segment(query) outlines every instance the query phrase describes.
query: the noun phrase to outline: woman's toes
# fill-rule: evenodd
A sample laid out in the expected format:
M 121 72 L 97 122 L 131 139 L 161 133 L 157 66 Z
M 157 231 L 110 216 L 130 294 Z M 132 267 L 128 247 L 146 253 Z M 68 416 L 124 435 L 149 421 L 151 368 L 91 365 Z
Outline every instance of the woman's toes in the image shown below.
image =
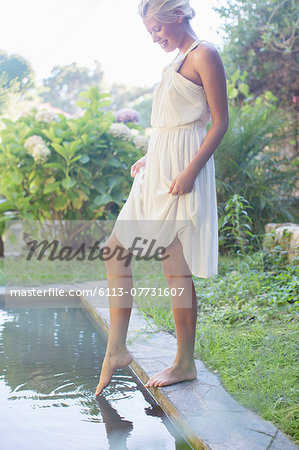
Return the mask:
M 150 381 L 149 379 L 145 386 L 146 387 L 153 387 L 155 380 L 150 379 Z
M 154 385 L 154 387 L 158 387 L 160 384 L 161 380 L 160 379 L 156 379 Z

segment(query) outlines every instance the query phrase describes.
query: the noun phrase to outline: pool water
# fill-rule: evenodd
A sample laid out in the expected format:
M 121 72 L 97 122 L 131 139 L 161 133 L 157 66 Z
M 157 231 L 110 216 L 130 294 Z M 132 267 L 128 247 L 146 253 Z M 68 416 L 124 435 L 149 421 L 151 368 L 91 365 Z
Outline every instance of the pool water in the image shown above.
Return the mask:
M 135 450 L 187 449 L 191 448 L 138 380 L 132 374 L 129 368 L 119 369 L 102 395 L 95 399 L 94 394 L 105 349 L 105 337 L 89 314 L 80 308 L 40 309 L 0 309 L 0 449 L 11 450 L 60 450 L 124 449 Z

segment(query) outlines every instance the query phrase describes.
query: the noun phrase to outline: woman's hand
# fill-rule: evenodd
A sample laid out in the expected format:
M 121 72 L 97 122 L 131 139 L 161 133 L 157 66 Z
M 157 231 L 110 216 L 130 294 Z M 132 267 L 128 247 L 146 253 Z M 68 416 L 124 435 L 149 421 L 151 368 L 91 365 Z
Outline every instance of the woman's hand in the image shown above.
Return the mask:
M 134 177 L 135 177 L 138 172 L 139 174 L 140 169 L 146 165 L 146 155 L 144 155 L 144 156 L 134 163 L 131 167 L 131 176 Z
M 168 192 L 168 194 L 175 195 L 181 195 L 186 194 L 191 192 L 193 188 L 195 180 L 185 169 L 184 171 L 177 175 L 172 182 L 172 183 Z

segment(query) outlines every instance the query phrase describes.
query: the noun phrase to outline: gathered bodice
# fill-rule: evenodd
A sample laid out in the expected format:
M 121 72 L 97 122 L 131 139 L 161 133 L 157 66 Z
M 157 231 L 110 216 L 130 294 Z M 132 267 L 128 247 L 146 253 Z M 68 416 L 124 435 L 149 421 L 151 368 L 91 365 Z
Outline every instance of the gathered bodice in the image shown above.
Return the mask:
M 155 88 L 154 93 L 152 109 L 151 122 L 152 127 L 157 128 L 173 128 L 196 123 L 205 128 L 210 120 L 210 113 L 203 86 L 197 85 L 183 76 L 178 72 L 189 52 L 199 45 L 201 41 L 195 40 L 185 53 L 176 58 L 173 62 L 166 66 L 163 71 L 161 80 Z

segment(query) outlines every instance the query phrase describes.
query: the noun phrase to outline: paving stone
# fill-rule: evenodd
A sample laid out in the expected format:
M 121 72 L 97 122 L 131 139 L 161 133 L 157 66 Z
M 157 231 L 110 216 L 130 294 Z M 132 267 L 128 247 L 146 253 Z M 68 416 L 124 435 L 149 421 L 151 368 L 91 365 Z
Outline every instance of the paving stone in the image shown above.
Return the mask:
M 195 360 L 196 367 L 198 372 L 201 371 L 205 372 L 208 371 L 207 367 L 205 365 L 202 361 L 197 359 L 198 360 Z
M 244 424 L 246 418 L 246 414 L 238 412 L 218 412 L 208 411 L 204 414 L 197 417 L 188 417 L 188 424 L 196 435 L 200 436 L 202 440 L 207 444 L 209 449 L 216 450 L 266 450 L 270 444 L 273 436 L 267 434 L 261 433 L 251 429 L 243 427 L 240 423 L 240 418 Z
M 211 386 L 211 388 L 206 395 L 204 401 L 206 409 L 212 411 L 237 411 L 241 412 L 245 409 L 227 393 L 222 386 Z
M 156 327 L 150 326 L 142 316 L 139 312 L 132 310 L 130 321 L 129 329 L 130 331 L 134 331 L 143 330 L 147 332 L 156 332 Z
M 167 387 L 163 387 L 162 390 L 164 394 L 170 402 L 174 405 L 180 405 L 180 413 L 184 418 L 185 420 L 192 417 L 197 417 L 205 413 L 206 409 L 204 401 L 195 396 L 194 391 L 187 386 L 187 382 L 179 383 L 180 387 L 181 388 L 169 391 Z
M 203 403 L 205 400 L 206 395 L 207 395 L 211 388 L 211 385 L 201 383 L 201 382 L 197 380 L 193 383 L 192 384 L 192 390 L 194 394 L 194 398 L 196 398 L 199 402 Z
M 166 332 L 161 331 L 158 331 L 154 332 L 150 332 L 150 345 L 152 345 L 158 347 L 169 348 L 173 348 L 175 351 L 177 346 L 175 337 Z
M 162 358 L 159 357 L 155 358 L 155 361 L 163 363 L 168 367 L 172 364 L 175 358 L 176 353 L 174 353 L 172 354 L 166 355 Z
M 107 324 L 108 326 L 109 324 L 109 309 L 104 308 L 102 309 L 100 308 L 96 308 L 96 311 L 100 316 Z
M 213 386 L 220 386 L 221 384 L 219 378 L 214 374 L 205 369 L 206 370 L 197 371 L 197 379 L 200 383 L 204 383 Z
M 286 438 L 282 432 L 278 430 L 278 431 L 274 439 L 269 448 L 269 450 L 298 450 L 298 446 L 297 446 Z
M 135 330 L 130 327 L 128 331 L 128 336 L 130 339 L 135 341 L 137 338 L 139 343 L 143 343 L 147 345 L 148 346 L 150 346 L 158 348 L 169 348 L 170 344 L 165 335 L 160 335 L 160 343 L 160 345 L 156 335 L 159 335 L 159 331 L 153 331 L 149 329 L 139 329 Z M 176 343 L 175 341 L 173 347 L 175 351 L 176 349 Z

